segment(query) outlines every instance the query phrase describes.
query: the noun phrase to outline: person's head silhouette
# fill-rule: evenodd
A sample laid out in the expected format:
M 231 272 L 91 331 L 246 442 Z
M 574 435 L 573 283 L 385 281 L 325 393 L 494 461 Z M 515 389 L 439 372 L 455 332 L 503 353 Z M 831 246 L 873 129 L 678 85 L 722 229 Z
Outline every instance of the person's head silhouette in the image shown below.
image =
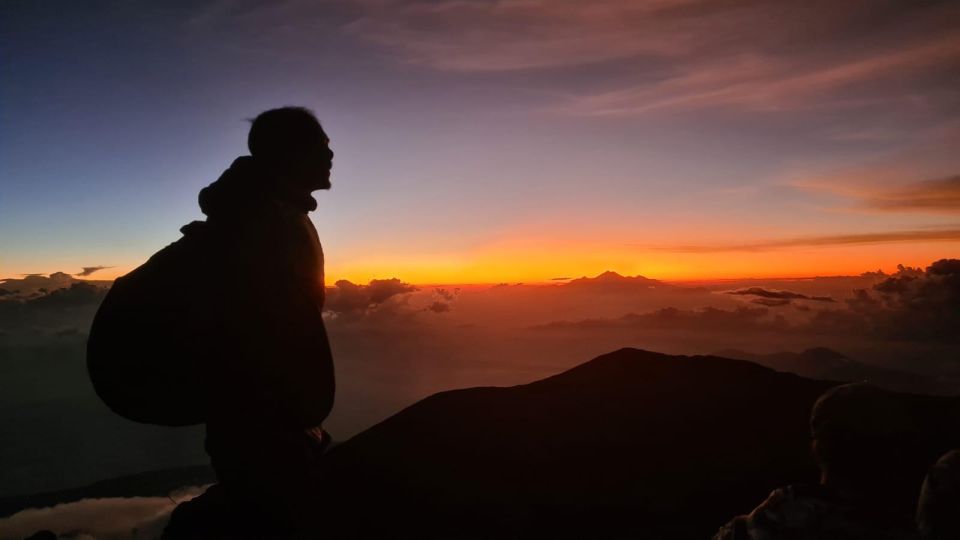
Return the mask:
M 266 111 L 258 115 L 252 122 L 248 137 L 248 147 L 254 159 L 276 175 L 276 179 L 288 183 L 287 188 L 296 191 L 312 191 L 330 188 L 330 172 L 334 155 L 329 146 L 329 139 L 314 114 L 307 108 L 287 106 Z

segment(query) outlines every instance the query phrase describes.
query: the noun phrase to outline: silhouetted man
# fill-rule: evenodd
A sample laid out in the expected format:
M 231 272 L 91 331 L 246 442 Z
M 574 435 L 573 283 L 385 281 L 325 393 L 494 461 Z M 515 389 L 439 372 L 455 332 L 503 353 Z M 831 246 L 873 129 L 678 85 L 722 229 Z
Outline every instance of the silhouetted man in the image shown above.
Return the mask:
M 211 315 L 210 362 L 206 375 L 209 391 L 206 447 L 220 486 L 233 512 L 240 511 L 246 523 L 269 522 L 276 536 L 285 528 L 298 529 L 310 515 L 311 472 L 326 440 L 321 425 L 330 412 L 335 392 L 332 358 L 321 314 L 324 300 L 323 256 L 317 233 L 307 215 L 317 207 L 312 191 L 329 188 L 333 155 L 328 138 L 314 115 L 305 108 L 287 107 L 263 112 L 252 123 L 247 142 L 251 155 L 237 158 L 218 180 L 200 191 L 199 204 L 207 219 L 202 225 L 219 247 L 211 253 L 210 267 L 221 269 L 222 282 L 218 284 L 222 302 Z
M 821 480 L 819 485 L 793 485 L 774 490 L 769 497 L 749 514 L 735 518 L 715 535 L 714 540 L 813 539 L 909 539 L 917 537 L 912 516 L 921 478 L 911 465 L 920 461 L 912 443 L 916 436 L 912 420 L 897 395 L 867 384 L 857 383 L 834 387 L 823 394 L 814 405 L 811 415 L 812 452 L 821 470 Z

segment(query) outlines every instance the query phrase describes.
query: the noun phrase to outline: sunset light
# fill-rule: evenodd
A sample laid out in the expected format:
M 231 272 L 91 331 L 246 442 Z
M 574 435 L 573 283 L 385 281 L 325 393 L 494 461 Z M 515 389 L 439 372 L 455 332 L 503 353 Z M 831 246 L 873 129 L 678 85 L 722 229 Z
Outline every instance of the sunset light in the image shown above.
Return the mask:
M 960 1 L 902 0 L 0 0 L 0 539 L 491 539 L 960 539 Z

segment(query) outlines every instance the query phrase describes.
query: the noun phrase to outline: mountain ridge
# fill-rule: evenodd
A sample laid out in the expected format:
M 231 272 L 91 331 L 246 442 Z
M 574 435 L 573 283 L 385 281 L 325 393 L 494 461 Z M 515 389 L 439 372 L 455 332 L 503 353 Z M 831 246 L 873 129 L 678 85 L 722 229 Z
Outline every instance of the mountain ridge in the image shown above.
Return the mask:
M 329 453 L 327 481 L 336 488 L 335 515 L 348 516 L 355 507 L 375 508 L 387 514 L 386 521 L 428 537 L 480 537 L 501 535 L 506 531 L 564 537 L 593 536 L 593 522 L 600 516 L 615 531 L 647 537 L 705 537 L 732 515 L 748 511 L 776 486 L 799 481 L 816 482 L 817 472 L 809 453 L 807 418 L 813 402 L 832 382 L 811 380 L 744 361 L 705 356 L 671 356 L 626 347 L 557 374 L 525 385 L 454 390 L 433 395 L 361 433 Z M 464 518 L 477 526 L 466 534 L 459 525 Z M 780 429 L 753 429 L 755 423 L 779 424 Z M 382 494 L 404 493 L 402 502 Z M 390 533 L 369 524 L 373 535 Z M 726 438 L 733 438 L 736 444 L 715 446 Z

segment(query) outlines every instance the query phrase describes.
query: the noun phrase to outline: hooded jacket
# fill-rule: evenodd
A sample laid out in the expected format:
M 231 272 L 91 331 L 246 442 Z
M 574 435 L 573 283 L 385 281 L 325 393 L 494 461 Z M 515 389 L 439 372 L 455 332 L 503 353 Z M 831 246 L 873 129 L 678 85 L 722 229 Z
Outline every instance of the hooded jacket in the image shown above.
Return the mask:
M 208 320 L 212 321 L 210 357 L 205 376 L 209 390 L 208 424 L 243 429 L 295 430 L 319 426 L 332 409 L 335 388 L 332 356 L 322 317 L 324 297 L 323 255 L 317 232 L 306 214 L 317 207 L 310 195 L 286 193 L 278 188 L 279 183 L 249 155 L 236 159 L 220 178 L 199 193 L 200 208 L 207 217 L 206 222 L 193 222 L 182 229 L 185 236 L 200 235 L 211 248 L 207 274 L 218 300 Z

